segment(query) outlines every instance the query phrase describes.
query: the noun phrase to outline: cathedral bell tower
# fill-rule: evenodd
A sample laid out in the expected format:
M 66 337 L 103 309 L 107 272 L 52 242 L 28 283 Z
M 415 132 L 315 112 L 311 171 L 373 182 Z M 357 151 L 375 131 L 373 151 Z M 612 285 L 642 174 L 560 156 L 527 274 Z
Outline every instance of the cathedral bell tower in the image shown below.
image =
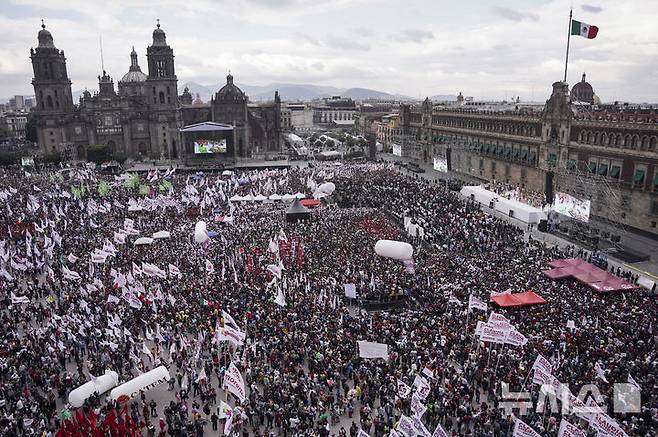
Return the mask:
M 57 49 L 54 44 L 52 35 L 46 28 L 42 21 L 42 28 L 38 34 L 38 45 L 36 49 L 31 49 L 31 58 L 34 76 L 32 83 L 34 88 L 36 100 L 36 111 L 44 113 L 58 113 L 69 112 L 73 110 L 73 105 L 71 89 L 71 82 L 68 76 L 64 52 Z
M 175 159 L 181 156 L 180 136 L 179 128 L 182 127 L 178 101 L 177 78 L 175 74 L 173 49 L 167 45 L 165 32 L 160 28 L 159 19 L 153 34 L 153 43 L 147 49 L 148 74 L 144 89 L 151 111 L 149 119 L 150 141 L 150 149 L 147 153 L 152 157 L 162 159 Z
M 64 51 L 59 50 L 55 47 L 51 33 L 47 29 L 42 19 L 41 29 L 38 33 L 38 45 L 36 49 L 30 48 L 30 55 L 34 76 L 32 81 L 36 100 L 36 106 L 33 111 L 36 118 L 37 137 L 39 146 L 44 153 L 51 154 L 58 153 L 68 149 L 69 135 L 66 125 L 68 116 L 72 115 L 74 111 L 71 88 L 71 82 L 68 76 Z
M 150 90 L 149 104 L 163 108 L 176 108 L 178 103 L 177 100 L 177 78 L 175 74 L 173 49 L 167 45 L 165 32 L 161 28 L 158 20 L 157 28 L 153 31 L 153 44 L 147 48 L 148 73 L 147 86 Z

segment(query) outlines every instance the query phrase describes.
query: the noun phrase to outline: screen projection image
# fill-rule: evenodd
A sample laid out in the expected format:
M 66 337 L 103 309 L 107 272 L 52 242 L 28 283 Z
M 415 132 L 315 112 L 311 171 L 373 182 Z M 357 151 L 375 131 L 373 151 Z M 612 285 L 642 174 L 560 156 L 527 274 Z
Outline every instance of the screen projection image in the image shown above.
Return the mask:
M 448 172 L 448 167 L 446 158 L 438 157 L 434 157 L 433 160 L 433 169 L 440 172 Z
M 582 200 L 564 193 L 557 192 L 555 196 L 553 209 L 560 214 L 582 221 L 589 222 L 591 202 L 590 200 Z
M 402 149 L 401 145 L 395 144 L 392 145 L 393 155 L 398 156 L 402 156 Z
M 194 142 L 194 154 L 205 154 L 226 153 L 227 149 L 227 143 L 226 139 L 218 140 L 206 140 L 200 139 Z

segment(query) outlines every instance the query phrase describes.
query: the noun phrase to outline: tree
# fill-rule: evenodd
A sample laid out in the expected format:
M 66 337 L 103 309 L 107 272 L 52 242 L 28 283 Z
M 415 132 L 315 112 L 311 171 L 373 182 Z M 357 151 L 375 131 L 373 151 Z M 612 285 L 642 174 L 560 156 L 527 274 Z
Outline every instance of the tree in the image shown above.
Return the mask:
M 94 162 L 98 164 L 108 161 L 112 160 L 112 152 L 110 148 L 106 145 L 100 144 L 90 145 L 87 148 L 87 157 L 88 161 Z
M 330 148 L 333 148 L 335 144 L 334 140 L 332 139 L 327 139 L 327 141 L 325 143 L 326 146 Z
M 27 141 L 34 143 L 38 142 L 37 130 L 36 125 L 36 121 L 34 113 L 30 113 L 27 118 L 25 129 L 25 137 Z

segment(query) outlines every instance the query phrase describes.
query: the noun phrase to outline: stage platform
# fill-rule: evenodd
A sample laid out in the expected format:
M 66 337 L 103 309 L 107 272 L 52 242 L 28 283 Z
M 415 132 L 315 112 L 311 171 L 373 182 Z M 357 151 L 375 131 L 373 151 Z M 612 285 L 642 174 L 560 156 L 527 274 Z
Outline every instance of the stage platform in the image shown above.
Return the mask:
M 540 209 L 518 201 L 513 199 L 507 199 L 494 192 L 485 189 L 481 186 L 464 186 L 460 192 L 463 197 L 476 201 L 484 205 L 492 208 L 508 216 L 525 223 L 537 224 L 542 220 L 546 219 L 546 214 Z

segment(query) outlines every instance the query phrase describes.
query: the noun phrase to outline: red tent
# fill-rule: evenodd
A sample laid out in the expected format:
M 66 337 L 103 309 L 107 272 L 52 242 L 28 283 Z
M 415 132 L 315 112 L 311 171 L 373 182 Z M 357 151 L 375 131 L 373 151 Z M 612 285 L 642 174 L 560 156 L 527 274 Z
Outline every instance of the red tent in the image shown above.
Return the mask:
M 545 304 L 546 300 L 533 291 L 528 292 L 520 293 L 515 294 L 515 297 L 524 305 L 534 305 Z
M 529 292 L 510 294 L 504 294 L 491 298 L 495 303 L 501 307 L 516 307 L 536 305 L 541 304 L 545 304 L 546 300 L 534 292 L 531 291 Z
M 299 202 L 304 206 L 310 208 L 319 206 L 321 202 L 319 199 L 303 199 Z
M 554 268 L 552 269 L 543 271 L 542 273 L 548 277 L 555 280 L 556 279 L 563 279 L 571 276 L 570 272 L 565 272 L 565 269 L 561 268 Z

